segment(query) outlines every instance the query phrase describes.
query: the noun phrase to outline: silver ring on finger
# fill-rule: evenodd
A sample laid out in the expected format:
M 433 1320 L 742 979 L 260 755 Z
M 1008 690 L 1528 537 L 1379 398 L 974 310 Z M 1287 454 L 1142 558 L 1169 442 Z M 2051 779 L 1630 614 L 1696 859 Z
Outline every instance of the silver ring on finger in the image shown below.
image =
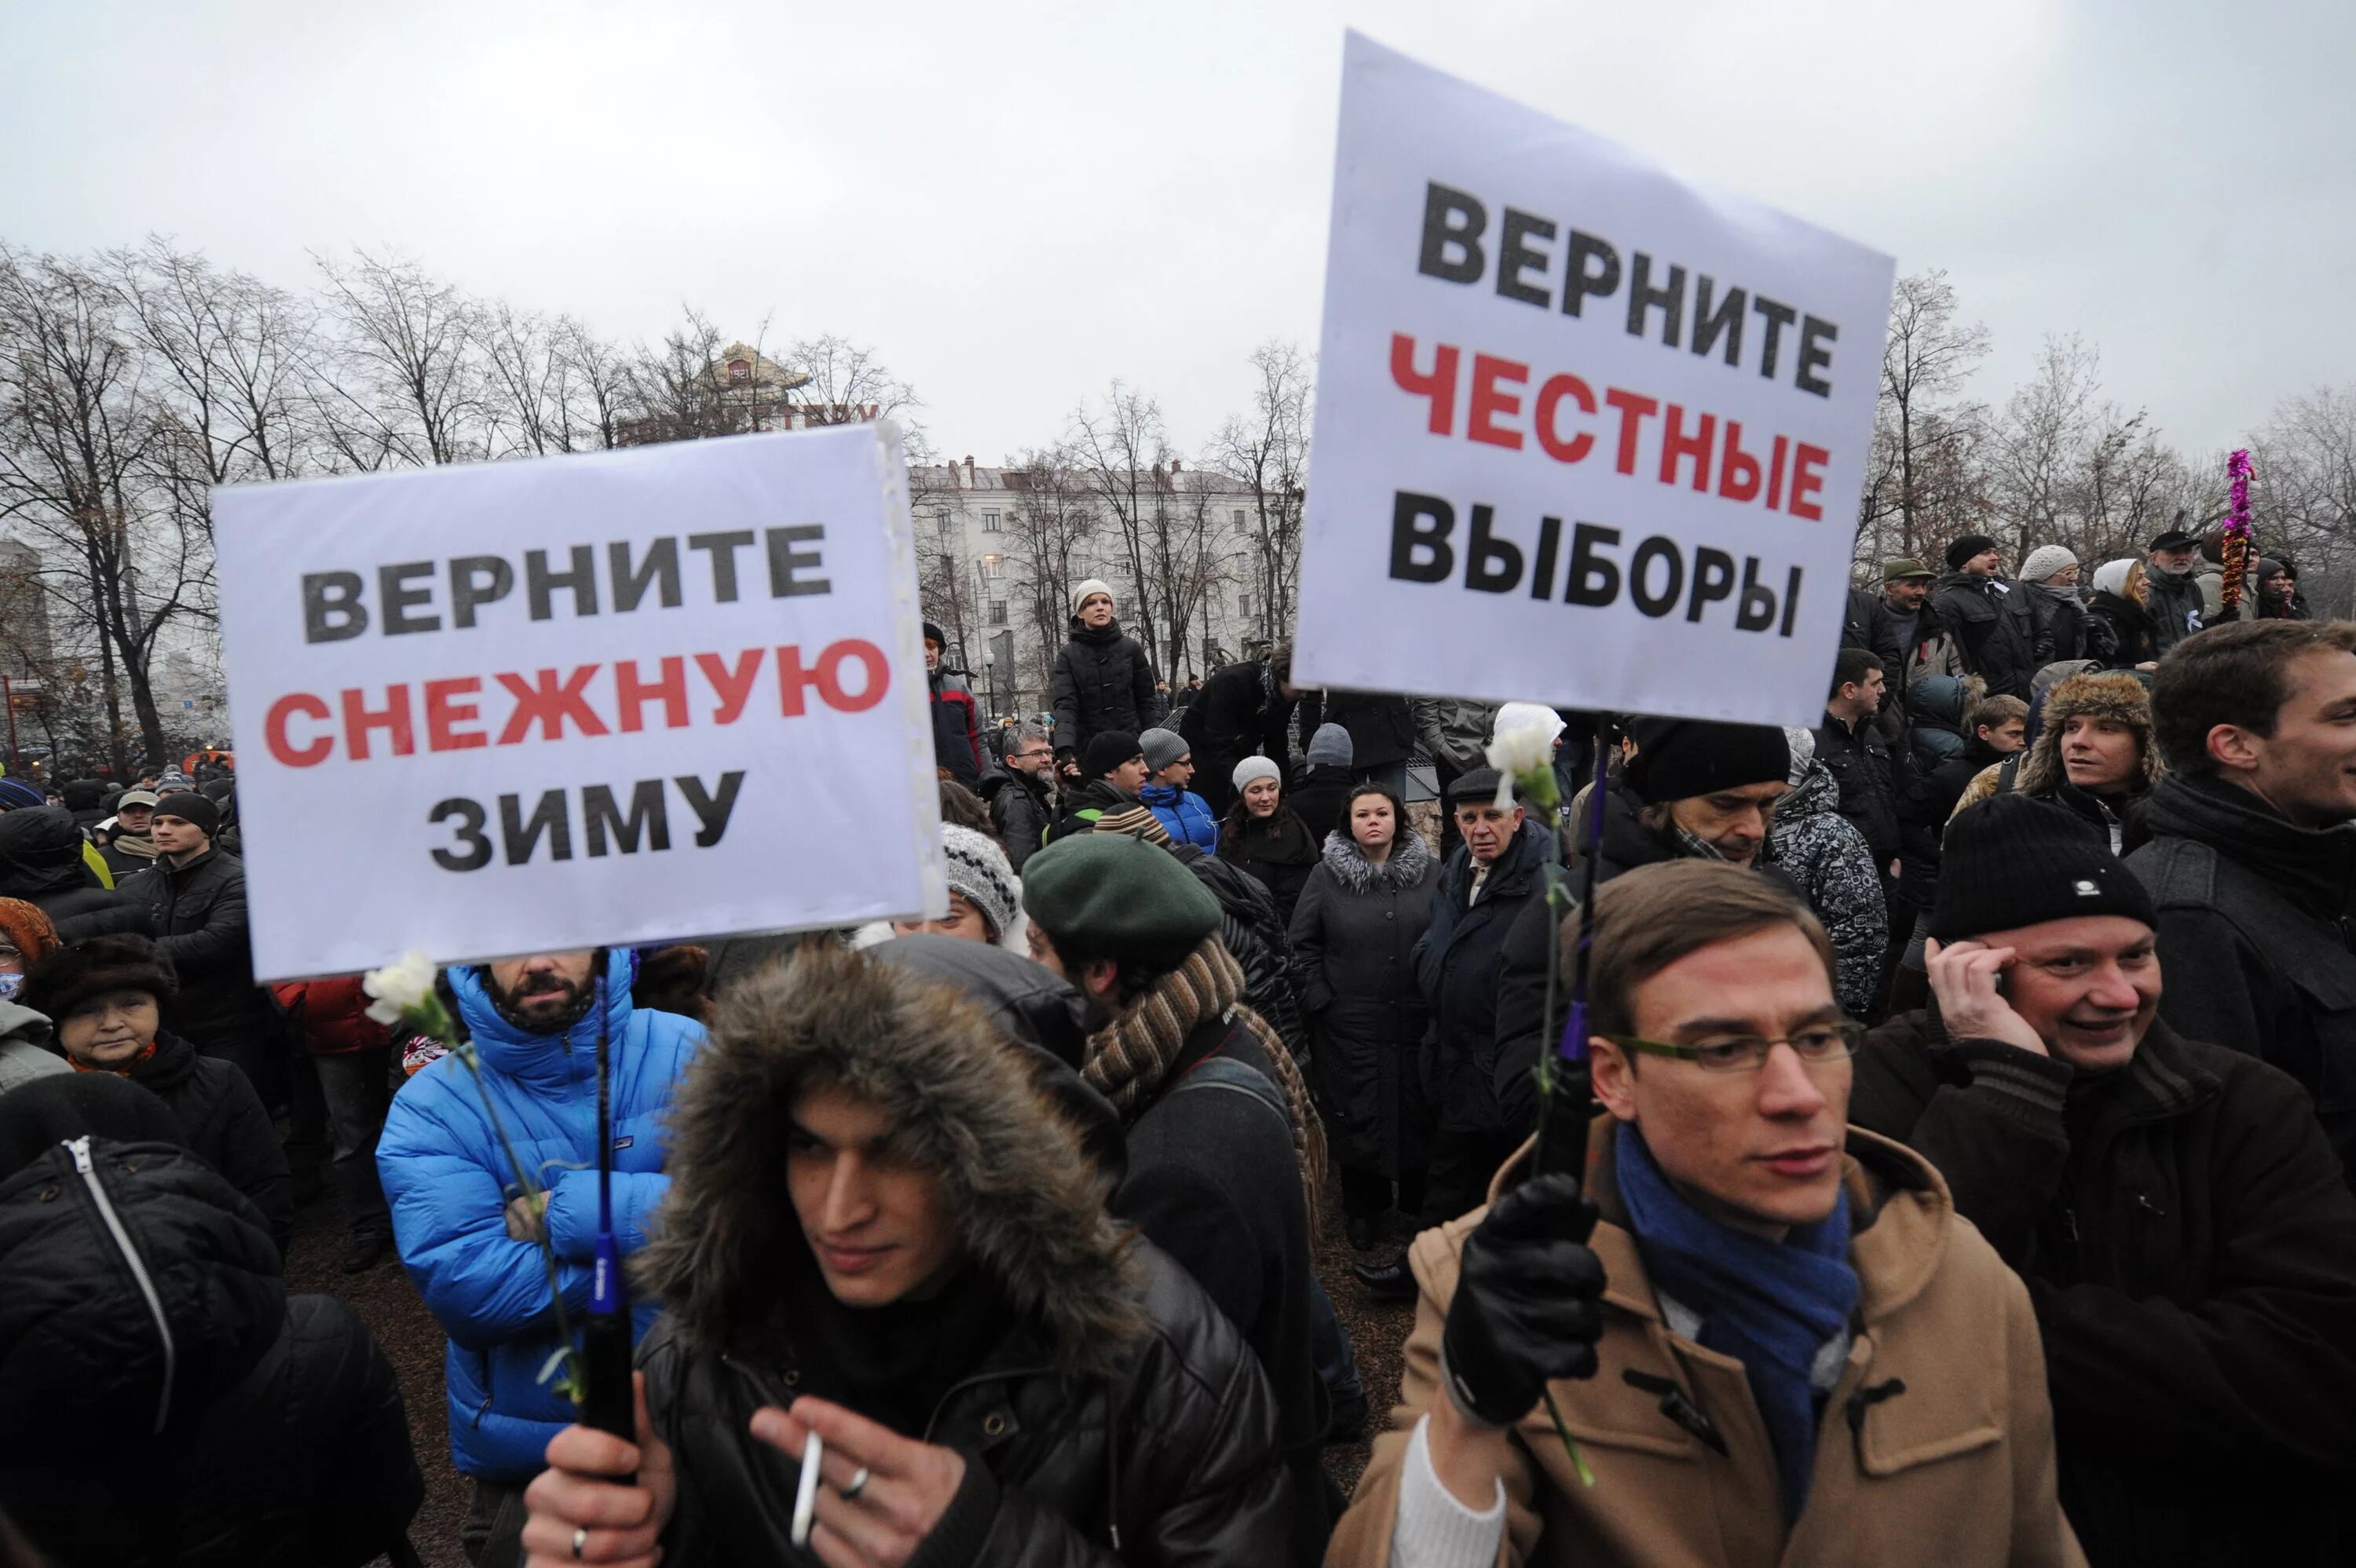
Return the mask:
M 589 1530 L 585 1527 L 576 1527 L 572 1536 L 570 1544 L 571 1555 L 576 1561 L 583 1560 Z
M 841 1489 L 840 1494 L 845 1501 L 855 1501 L 864 1490 L 871 1477 L 870 1468 L 863 1465 L 859 1467 L 849 1481 Z

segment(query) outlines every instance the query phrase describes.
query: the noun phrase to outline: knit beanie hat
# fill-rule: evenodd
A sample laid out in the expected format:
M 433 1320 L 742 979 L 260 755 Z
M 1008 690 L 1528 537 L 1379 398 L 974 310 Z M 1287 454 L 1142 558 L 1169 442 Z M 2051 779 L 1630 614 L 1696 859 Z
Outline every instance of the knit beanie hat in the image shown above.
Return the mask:
M 1091 578 L 1083 581 L 1074 587 L 1072 601 L 1072 612 L 1076 616 L 1086 600 L 1095 594 L 1102 594 L 1108 599 L 1115 598 L 1109 584 L 1101 580 Z
M 2106 562 L 2096 570 L 2093 581 L 2095 591 L 2124 596 L 2129 572 L 2137 563 L 2134 559 L 2122 559 Z
M 1255 754 L 1242 759 L 1234 769 L 1232 775 L 1233 786 L 1239 795 L 1249 784 L 1260 779 L 1282 780 L 1281 771 L 1272 760 L 1261 755 Z
M 1158 727 L 1145 731 L 1137 738 L 1150 773 L 1155 773 L 1188 756 L 1191 752 L 1191 744 L 1174 731 Z
M 4 940 L 22 955 L 22 966 L 27 969 L 59 946 L 59 940 L 51 921 L 41 909 L 28 901 L 11 898 L 0 898 L 0 940 Z
M 2023 581 L 2044 582 L 2057 573 L 2080 564 L 2072 552 L 2061 545 L 2046 545 L 2030 551 L 2022 563 L 2019 575 Z
M 1088 955 L 1131 961 L 1160 973 L 1177 966 L 1219 927 L 1221 909 L 1216 898 L 1168 852 L 1126 834 L 1090 832 L 1049 844 L 1028 859 L 1024 870 L 1025 904 L 1031 920 L 1061 944 L 1066 942 Z
M 220 825 L 220 809 L 213 801 L 199 794 L 190 791 L 163 795 L 155 808 L 156 816 L 177 816 L 195 826 L 209 838 L 218 835 Z
M 963 895 L 989 922 L 994 937 L 1011 929 L 1021 904 L 1016 877 L 1002 849 L 988 837 L 973 829 L 944 822 L 942 829 L 948 884 L 951 891 Z
M 1944 943 L 2083 915 L 2119 915 L 2156 926 L 2156 908 L 2141 880 L 2113 854 L 2096 828 L 2064 807 L 2013 792 L 1965 807 L 1945 829 L 1940 871 L 1929 935 Z
M 147 938 L 134 935 L 96 936 L 51 952 L 28 971 L 19 1002 L 24 1006 L 60 1022 L 80 1007 L 102 996 L 118 990 L 142 991 L 156 998 L 159 1005 L 168 1004 L 177 992 L 177 977 L 169 959 Z
M 1312 736 L 1305 753 L 1306 765 L 1348 768 L 1354 765 L 1355 750 L 1352 738 L 1348 731 L 1340 724 L 1329 722 L 1320 725 Z
M 1957 539 L 1949 545 L 1944 553 L 1945 561 L 1950 571 L 1959 571 L 1965 562 L 1998 546 L 1994 539 L 1984 534 L 1967 534 Z
M 1792 764 L 1790 745 L 1781 727 L 1643 717 L 1631 722 L 1628 732 L 1639 750 L 1626 766 L 1624 777 L 1640 800 L 1649 804 L 1664 804 L 1741 786 L 1787 781 Z
M 1172 848 L 1172 841 L 1166 829 L 1151 807 L 1137 805 L 1117 812 L 1107 812 L 1098 816 L 1094 827 L 1095 832 L 1121 834 L 1139 838 L 1165 849 Z
M 1786 782 L 1795 787 L 1804 782 L 1814 765 L 1815 752 L 1815 736 L 1811 730 L 1787 726 L 1784 730 L 1790 758 Z
M 1091 738 L 1082 752 L 1080 760 L 1083 777 L 1091 780 L 1102 778 L 1130 761 L 1141 757 L 1142 750 L 1137 734 L 1122 731 L 1103 731 Z

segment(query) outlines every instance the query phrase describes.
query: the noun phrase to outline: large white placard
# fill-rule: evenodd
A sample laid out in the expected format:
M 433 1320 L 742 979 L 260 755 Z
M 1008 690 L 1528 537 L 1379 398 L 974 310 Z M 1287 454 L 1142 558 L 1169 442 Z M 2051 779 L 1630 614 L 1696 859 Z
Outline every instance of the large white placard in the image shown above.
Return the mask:
M 419 948 L 442 962 L 710 933 L 832 925 L 946 907 L 912 540 L 899 440 L 886 424 L 378 475 L 225 488 L 213 496 L 222 613 L 256 972 L 265 979 L 353 971 Z
M 1315 684 L 1758 722 L 1818 723 L 1837 644 L 1894 270 L 1890 259 L 1780 213 L 1681 182 L 1626 149 L 1420 65 L 1353 33 L 1346 45 L 1312 459 L 1306 507 L 1295 678 Z

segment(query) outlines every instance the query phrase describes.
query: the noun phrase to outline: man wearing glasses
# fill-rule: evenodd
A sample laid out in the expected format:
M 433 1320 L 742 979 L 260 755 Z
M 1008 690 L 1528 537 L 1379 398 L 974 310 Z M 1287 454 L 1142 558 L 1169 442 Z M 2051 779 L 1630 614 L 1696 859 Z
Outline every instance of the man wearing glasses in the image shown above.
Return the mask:
M 2094 1564 L 2346 1563 L 2356 1531 L 2356 1206 L 2304 1090 L 2237 1041 L 2192 1042 L 2157 1016 L 2164 987 L 2150 895 L 2088 823 L 2043 801 L 2008 794 L 1961 813 L 1948 830 L 1927 947 L 1935 1007 L 1881 1025 L 1858 1061 L 1853 1121 L 1906 1142 L 1940 1169 L 1960 1211 L 2028 1282 L 2048 1362 L 2064 1508 Z
M 1050 732 L 1040 724 L 1026 722 L 1014 726 L 1008 736 L 1002 767 L 993 767 L 982 777 L 980 791 L 988 804 L 994 828 L 1017 874 L 1029 856 L 1042 846 L 1044 833 L 1061 816 L 1056 805 L 1054 746 Z
M 2083 1561 L 2056 1502 L 2045 1372 L 2028 1292 L 1954 1209 L 1937 1172 L 1907 1148 L 1844 1125 L 1859 1028 L 1838 1013 L 1829 942 L 1815 917 L 1775 883 L 1718 860 L 1684 859 L 1632 869 L 1598 892 L 1591 974 L 1591 1054 L 1598 1117 L 1585 1196 L 1569 1175 L 1531 1176 L 1526 1149 L 1498 1174 L 1488 1206 L 1418 1238 L 1409 1257 L 1421 1293 L 1405 1358 L 1398 1429 L 1380 1438 L 1327 1563 L 1472 1568 L 1494 1563 L 1505 1536 L 1515 1562 L 1620 1565 L 1771 1563 L 2070 1564 Z

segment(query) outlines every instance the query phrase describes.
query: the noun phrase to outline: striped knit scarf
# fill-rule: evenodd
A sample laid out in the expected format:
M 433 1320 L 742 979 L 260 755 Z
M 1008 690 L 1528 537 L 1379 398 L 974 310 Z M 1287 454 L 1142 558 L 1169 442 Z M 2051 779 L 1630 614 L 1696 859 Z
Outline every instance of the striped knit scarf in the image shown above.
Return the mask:
M 1271 1062 L 1290 1112 L 1291 1136 L 1314 1232 L 1320 1206 L 1317 1200 L 1326 1157 L 1326 1137 L 1296 1063 L 1272 1028 L 1240 1000 L 1244 979 L 1240 966 L 1214 933 L 1176 969 L 1163 976 L 1115 1022 L 1091 1037 L 1083 1075 L 1126 1119 L 1157 1094 L 1190 1034 L 1205 1020 L 1233 1016 L 1248 1028 Z

